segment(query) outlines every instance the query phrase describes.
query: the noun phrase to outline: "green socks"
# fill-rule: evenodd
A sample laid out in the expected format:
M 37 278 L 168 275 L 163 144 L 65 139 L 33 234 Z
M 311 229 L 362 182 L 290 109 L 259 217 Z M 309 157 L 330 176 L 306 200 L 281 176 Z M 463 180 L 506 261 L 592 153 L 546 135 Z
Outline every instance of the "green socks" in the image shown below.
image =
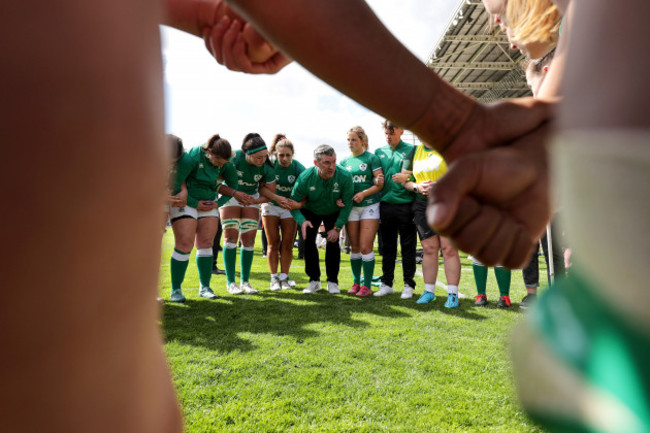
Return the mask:
M 171 280 L 172 290 L 176 290 L 180 289 L 185 276 L 189 261 L 190 253 L 185 253 L 174 249 L 171 258 L 170 268 L 171 274 Z
M 246 247 L 242 246 L 240 253 L 241 283 L 249 281 L 252 265 L 254 253 L 254 247 Z
M 374 253 L 367 254 L 362 256 L 362 264 L 364 277 L 363 280 L 364 281 L 363 286 L 370 288 L 372 283 L 375 265 L 375 258 Z
M 353 276 L 353 284 L 360 284 L 361 282 L 362 259 L 362 255 L 359 253 L 350 253 L 350 260 L 351 268 Z
M 225 271 L 226 272 L 227 284 L 229 285 L 235 281 L 236 266 L 237 246 L 236 244 L 224 243 L 222 253 Z
M 474 276 L 477 292 L 477 294 L 482 295 L 486 295 L 486 288 L 488 268 L 486 266 L 480 265 L 473 263 L 472 265 Z
M 509 296 L 510 287 L 511 283 L 511 270 L 501 267 L 495 267 L 494 269 L 497 282 L 499 288 L 500 296 Z
M 201 287 L 206 288 L 210 288 L 211 272 L 212 268 L 213 258 L 212 248 L 206 248 L 204 249 L 197 249 L 196 260 L 200 283 Z

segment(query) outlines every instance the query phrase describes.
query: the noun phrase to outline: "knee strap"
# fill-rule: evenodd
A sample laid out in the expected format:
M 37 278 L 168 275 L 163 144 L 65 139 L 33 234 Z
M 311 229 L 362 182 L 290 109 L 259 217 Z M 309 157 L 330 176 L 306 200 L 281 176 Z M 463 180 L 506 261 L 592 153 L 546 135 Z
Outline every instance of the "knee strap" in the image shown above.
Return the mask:
M 224 219 L 222 222 L 222 227 L 224 230 L 228 229 L 232 229 L 239 230 L 241 222 L 240 219 L 236 218 L 232 218 L 230 219 Z
M 256 231 L 258 227 L 258 222 L 257 220 L 242 218 L 240 221 L 240 233 L 244 234 L 245 233 L 252 231 Z

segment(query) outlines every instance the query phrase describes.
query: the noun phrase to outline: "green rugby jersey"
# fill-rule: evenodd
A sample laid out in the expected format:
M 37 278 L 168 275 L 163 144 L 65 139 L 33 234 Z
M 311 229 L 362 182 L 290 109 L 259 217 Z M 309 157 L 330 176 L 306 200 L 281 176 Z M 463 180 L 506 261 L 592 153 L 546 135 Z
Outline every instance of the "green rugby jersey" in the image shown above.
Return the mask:
M 208 200 L 215 200 L 217 197 L 217 188 L 220 176 L 227 182 L 236 182 L 237 178 L 237 174 L 235 168 L 232 163 L 228 162 L 222 167 L 214 166 L 206 155 L 206 152 L 200 145 L 191 149 L 182 156 L 177 165 L 176 178 L 173 191 L 180 191 L 180 185 L 185 181 L 187 186 L 188 192 L 187 204 L 192 207 L 196 207 L 199 201 Z
M 259 184 L 263 181 L 268 184 L 275 182 L 275 174 L 273 168 L 265 162 L 261 167 L 259 167 L 249 164 L 246 160 L 244 152 L 237 150 L 231 160 L 237 172 L 238 179 L 236 185 L 230 184 L 226 179 L 226 184 L 230 187 L 250 195 L 258 194 L 259 188 Z
M 344 168 L 352 175 L 354 190 L 354 195 L 358 193 L 366 190 L 374 186 L 374 173 L 382 168 L 379 158 L 375 155 L 365 150 L 362 154 L 356 157 L 351 155 L 343 159 L 339 164 Z M 379 200 L 379 193 L 365 197 L 360 203 L 353 202 L 353 207 L 363 207 L 377 203 Z
M 305 171 L 305 167 L 297 160 L 293 159 L 291 165 L 285 168 L 280 165 L 279 161 L 275 161 L 275 168 L 276 194 L 282 197 L 289 198 L 291 197 L 293 187 L 300 174 Z M 278 202 L 272 201 L 276 206 Z
M 393 151 L 389 144 L 374 151 L 376 155 L 380 160 L 385 178 L 385 182 L 384 187 L 381 193 L 381 201 L 387 203 L 396 204 L 409 203 L 414 200 L 414 193 L 407 190 L 400 184 L 393 182 L 392 175 L 401 173 L 404 158 L 410 153 L 414 146 L 400 141 Z
M 337 165 L 335 173 L 333 177 L 327 180 L 323 180 L 318 173 L 318 167 L 311 167 L 305 170 L 298 178 L 293 188 L 291 198 L 299 202 L 306 198 L 305 208 L 319 215 L 327 215 L 332 214 L 340 210 L 340 214 L 335 223 L 336 227 L 341 228 L 347 221 L 352 208 L 353 187 L 352 176 L 344 169 L 341 166 Z M 305 220 L 300 210 L 292 210 L 291 213 L 300 226 Z M 339 208 L 335 202 L 340 198 L 344 201 L 345 207 Z

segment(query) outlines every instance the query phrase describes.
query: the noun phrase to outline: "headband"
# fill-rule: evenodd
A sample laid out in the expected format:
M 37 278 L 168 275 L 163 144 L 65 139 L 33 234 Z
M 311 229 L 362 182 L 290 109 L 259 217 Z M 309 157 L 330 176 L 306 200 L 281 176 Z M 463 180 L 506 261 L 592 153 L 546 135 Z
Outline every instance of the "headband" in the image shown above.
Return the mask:
M 264 145 L 261 146 L 257 148 L 246 151 L 246 154 L 249 155 L 256 153 L 263 150 L 267 150 L 266 146 Z

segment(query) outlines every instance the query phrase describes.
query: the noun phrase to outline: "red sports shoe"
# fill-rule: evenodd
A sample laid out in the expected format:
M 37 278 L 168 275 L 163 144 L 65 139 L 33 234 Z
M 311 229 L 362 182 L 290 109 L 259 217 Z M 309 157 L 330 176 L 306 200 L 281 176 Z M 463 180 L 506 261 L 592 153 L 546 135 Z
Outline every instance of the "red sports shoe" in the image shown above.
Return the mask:
M 369 287 L 365 286 L 361 286 L 361 287 L 357 293 L 356 292 L 356 296 L 361 297 L 366 297 L 372 294 L 372 290 Z
M 346 293 L 351 294 L 357 294 L 361 288 L 362 287 L 358 284 L 354 284 L 351 289 Z
M 511 301 L 509 297 L 510 296 L 503 295 L 505 296 L 501 296 L 501 297 L 497 303 L 497 307 L 500 308 L 509 308 L 511 305 Z
M 476 299 L 475 304 L 477 306 L 486 306 L 488 303 L 487 296 L 484 294 L 480 294 L 475 296 Z

